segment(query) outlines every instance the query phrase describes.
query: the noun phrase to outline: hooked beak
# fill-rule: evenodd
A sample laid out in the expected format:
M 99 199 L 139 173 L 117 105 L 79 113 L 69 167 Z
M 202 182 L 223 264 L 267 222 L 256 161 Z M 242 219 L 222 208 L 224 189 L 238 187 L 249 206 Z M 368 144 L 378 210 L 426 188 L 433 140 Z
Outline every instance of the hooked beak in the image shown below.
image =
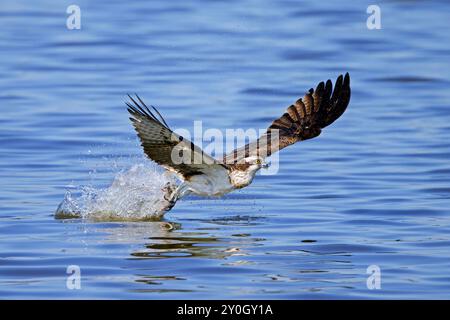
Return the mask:
M 261 166 L 261 168 L 268 168 L 269 167 L 269 163 L 265 163 L 265 161 Z

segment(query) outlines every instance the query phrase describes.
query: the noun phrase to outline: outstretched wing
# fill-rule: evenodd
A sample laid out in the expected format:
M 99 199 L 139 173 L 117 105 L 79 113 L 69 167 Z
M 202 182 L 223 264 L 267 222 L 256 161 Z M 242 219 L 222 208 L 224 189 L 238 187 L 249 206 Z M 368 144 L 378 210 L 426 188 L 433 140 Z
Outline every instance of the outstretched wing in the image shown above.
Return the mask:
M 126 103 L 128 110 L 131 115 L 130 119 L 134 126 L 140 139 L 144 151 L 149 158 L 168 170 L 181 175 L 186 179 L 192 176 L 199 174 L 208 173 L 212 169 L 226 170 L 226 166 L 221 163 L 217 160 L 206 154 L 197 146 L 172 131 L 156 108 L 151 107 L 158 117 L 150 110 L 140 98 L 136 94 L 136 99 L 129 96 L 131 101 Z
M 351 91 L 350 88 L 350 77 L 347 72 L 344 77 L 340 75 L 335 82 L 334 91 L 331 80 L 319 83 L 315 90 L 311 88 L 307 94 L 302 98 L 296 101 L 294 105 L 289 106 L 284 114 L 270 125 L 265 134 L 255 141 L 235 150 L 224 157 L 224 163 L 229 164 L 237 163 L 247 157 L 252 156 L 266 157 L 296 142 L 313 138 L 317 136 L 321 133 L 321 129 L 331 124 L 343 114 L 347 107 L 350 100 Z

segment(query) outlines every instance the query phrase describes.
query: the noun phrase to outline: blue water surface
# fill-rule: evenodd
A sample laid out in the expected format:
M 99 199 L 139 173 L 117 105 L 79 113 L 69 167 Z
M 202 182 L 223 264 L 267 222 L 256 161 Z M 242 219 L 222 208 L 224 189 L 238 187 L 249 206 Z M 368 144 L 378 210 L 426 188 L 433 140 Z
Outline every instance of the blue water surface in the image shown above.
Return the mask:
M 81 11 L 81 30 L 68 30 L 66 25 L 68 1 L 33 1 L 1 0 L 0 15 L 0 299 L 38 298 L 73 299 L 85 298 L 104 299 L 242 299 L 385 299 L 450 298 L 450 35 L 450 3 L 446 1 L 376 1 L 381 8 L 382 30 L 370 30 L 366 27 L 368 0 L 350 1 L 97 1 L 75 0 Z M 92 185 L 99 188 L 108 186 L 119 170 L 129 168 L 136 157 L 146 163 L 123 104 L 127 93 L 137 92 L 150 104 L 158 106 L 172 127 L 191 128 L 194 120 L 202 120 L 205 128 L 264 128 L 310 87 L 348 71 L 352 78 L 352 97 L 348 111 L 319 137 L 287 148 L 280 155 L 280 170 L 276 176 L 258 176 L 251 186 L 219 199 L 186 198 L 159 222 L 94 221 L 83 219 L 55 220 L 54 213 L 67 190 L 74 186 Z M 81 270 L 81 290 L 69 290 L 66 285 L 68 265 L 78 265 Z M 381 290 L 367 288 L 367 268 L 373 264 L 381 269 Z

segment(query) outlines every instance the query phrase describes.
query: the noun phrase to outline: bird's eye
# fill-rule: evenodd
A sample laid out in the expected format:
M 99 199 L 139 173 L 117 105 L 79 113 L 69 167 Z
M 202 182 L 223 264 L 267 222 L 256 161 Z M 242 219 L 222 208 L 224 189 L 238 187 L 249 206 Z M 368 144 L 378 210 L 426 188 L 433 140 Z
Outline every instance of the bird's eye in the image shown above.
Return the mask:
M 261 160 L 259 159 L 257 159 L 256 162 L 257 165 L 260 165 L 261 164 Z

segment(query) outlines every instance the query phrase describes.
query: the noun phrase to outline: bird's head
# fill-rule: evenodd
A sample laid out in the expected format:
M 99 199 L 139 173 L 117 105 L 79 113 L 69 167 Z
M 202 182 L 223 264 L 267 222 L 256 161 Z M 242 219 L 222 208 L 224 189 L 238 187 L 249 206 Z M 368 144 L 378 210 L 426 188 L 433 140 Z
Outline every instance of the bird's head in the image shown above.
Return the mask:
M 245 158 L 245 163 L 249 165 L 248 170 L 252 172 L 256 172 L 258 170 L 262 168 L 267 168 L 269 165 L 265 162 L 264 158 L 256 156 L 252 156 Z

